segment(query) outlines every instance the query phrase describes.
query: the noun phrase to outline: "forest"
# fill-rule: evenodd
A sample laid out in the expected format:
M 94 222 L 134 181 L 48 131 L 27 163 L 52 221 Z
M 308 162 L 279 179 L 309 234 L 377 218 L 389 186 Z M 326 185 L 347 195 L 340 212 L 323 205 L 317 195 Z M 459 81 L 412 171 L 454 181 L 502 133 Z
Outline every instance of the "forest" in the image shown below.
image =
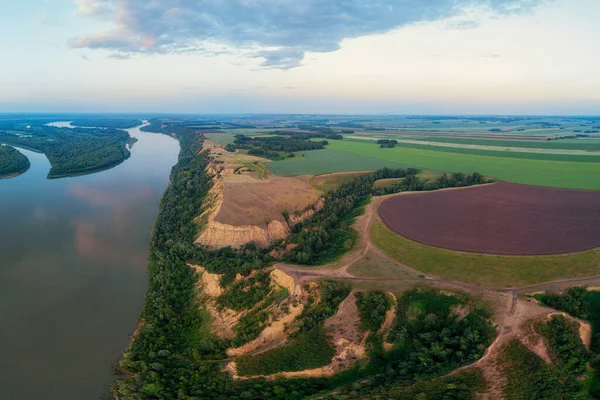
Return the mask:
M 72 121 L 70 125 L 80 127 L 96 127 L 100 128 L 123 129 L 127 129 L 142 125 L 142 120 L 138 119 L 130 118 L 79 118 Z
M 13 147 L 9 146 L 0 145 L 0 179 L 11 177 L 24 173 L 30 168 L 30 162 L 28 158 Z
M 238 149 L 243 149 L 248 150 L 248 154 L 273 160 L 280 160 L 286 157 L 294 157 L 294 152 L 322 149 L 329 143 L 325 140 L 319 142 L 280 136 L 258 137 L 253 138 L 243 135 L 237 134 L 234 143 L 225 146 L 226 150 L 232 152 Z
M 57 128 L 37 124 L 21 130 L 0 130 L 0 142 L 24 148 L 45 154 L 50 162 L 51 169 L 48 175 L 49 179 L 86 174 L 111 168 L 121 163 L 131 156 L 127 146 L 131 139 L 128 133 L 122 130 L 104 129 L 83 129 Z

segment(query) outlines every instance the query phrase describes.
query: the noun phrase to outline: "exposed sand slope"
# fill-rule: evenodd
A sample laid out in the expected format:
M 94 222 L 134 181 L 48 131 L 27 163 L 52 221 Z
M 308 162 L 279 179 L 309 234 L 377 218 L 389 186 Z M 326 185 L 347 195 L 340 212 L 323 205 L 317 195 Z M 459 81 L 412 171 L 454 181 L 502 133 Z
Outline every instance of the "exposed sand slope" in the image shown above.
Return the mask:
M 259 180 L 253 173 L 240 172 L 246 170 L 243 166 L 261 159 L 240 152 L 230 153 L 215 145 L 209 143 L 204 147 L 211 150 L 211 154 L 223 164 L 213 163 L 209 168 L 211 173 L 214 173 L 213 185 L 207 197 L 207 208 L 197 221 L 203 228 L 195 243 L 212 248 L 231 247 L 238 248 L 248 243 L 253 242 L 264 248 L 274 241 L 283 239 L 289 235 L 290 227 L 311 216 L 323 206 L 323 200 L 319 201 L 320 193 L 309 184 L 306 177 L 285 178 L 272 175 Z M 288 221 L 283 216 L 284 211 L 290 215 Z
M 301 286 L 295 283 L 292 277 L 279 270 L 275 269 L 270 274 L 272 280 L 274 285 L 287 289 L 290 296 L 277 307 L 273 311 L 270 323 L 266 326 L 257 338 L 240 347 L 227 350 L 227 356 L 238 356 L 254 352 L 266 350 L 266 349 L 279 346 L 287 341 L 287 329 L 294 320 L 298 316 L 302 313 L 306 299 L 305 294 Z

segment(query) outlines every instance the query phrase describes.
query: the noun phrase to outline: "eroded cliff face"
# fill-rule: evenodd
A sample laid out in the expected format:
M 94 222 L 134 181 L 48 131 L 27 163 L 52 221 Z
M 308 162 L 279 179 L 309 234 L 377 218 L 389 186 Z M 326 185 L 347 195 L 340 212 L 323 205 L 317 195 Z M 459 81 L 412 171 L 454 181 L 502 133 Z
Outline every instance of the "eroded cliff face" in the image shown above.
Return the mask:
M 222 173 L 217 173 L 215 167 L 209 166 L 210 172 L 215 173 L 214 184 L 207 197 L 208 206 L 205 212 L 198 218 L 205 221 L 199 221 L 204 228 L 194 243 L 216 249 L 228 246 L 238 248 L 253 241 L 259 247 L 266 247 L 272 242 L 286 238 L 290 233 L 293 226 L 310 217 L 324 206 L 324 200 L 320 197 L 312 207 L 297 215 L 290 215 L 287 221 L 273 220 L 264 226 L 252 225 L 231 225 L 219 222 L 215 220 L 223 203 L 223 178 Z M 265 192 L 265 196 L 270 195 Z

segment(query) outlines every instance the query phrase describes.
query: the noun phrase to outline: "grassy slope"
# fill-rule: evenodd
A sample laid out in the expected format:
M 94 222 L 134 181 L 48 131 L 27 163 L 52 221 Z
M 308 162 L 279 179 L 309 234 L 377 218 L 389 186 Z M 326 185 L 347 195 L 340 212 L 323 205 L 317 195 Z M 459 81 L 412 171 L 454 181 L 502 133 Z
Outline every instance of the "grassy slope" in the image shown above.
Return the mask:
M 362 143 L 355 141 L 332 141 L 326 150 L 343 152 L 381 160 L 391 162 L 395 162 L 419 168 L 468 173 L 475 171 L 502 180 L 518 183 L 555 187 L 600 190 L 600 165 L 596 163 L 563 162 L 495 157 L 465 154 L 458 154 L 446 152 L 397 147 L 392 149 L 382 149 L 371 143 Z M 308 171 L 302 172 L 297 169 L 296 174 L 312 173 Z M 332 163 L 326 156 L 325 163 Z M 359 162 L 355 162 L 355 169 L 358 169 Z M 312 164 L 316 167 L 317 162 Z
M 528 257 L 498 256 L 456 252 L 422 245 L 406 239 L 392 232 L 377 218 L 373 222 L 370 233 L 371 240 L 376 246 L 395 259 L 409 266 L 429 274 L 438 276 L 442 278 L 490 287 L 517 287 L 526 285 L 562 279 L 591 276 L 600 274 L 600 248 L 589 251 L 564 255 Z

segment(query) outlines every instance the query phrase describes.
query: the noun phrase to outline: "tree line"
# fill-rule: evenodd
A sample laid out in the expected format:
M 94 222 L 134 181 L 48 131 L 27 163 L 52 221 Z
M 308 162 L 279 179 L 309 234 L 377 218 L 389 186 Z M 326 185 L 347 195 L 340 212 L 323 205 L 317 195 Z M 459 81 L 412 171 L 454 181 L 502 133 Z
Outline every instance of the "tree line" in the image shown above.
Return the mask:
M 315 141 L 296 139 L 288 137 L 282 137 L 278 136 L 272 137 L 257 137 L 253 138 L 240 134 L 236 134 L 234 143 L 226 144 L 225 150 L 232 152 L 238 149 L 244 149 L 248 150 L 248 154 L 251 155 L 277 160 L 292 156 L 294 152 L 316 150 L 322 149 L 329 143 L 325 140 L 321 141 Z

